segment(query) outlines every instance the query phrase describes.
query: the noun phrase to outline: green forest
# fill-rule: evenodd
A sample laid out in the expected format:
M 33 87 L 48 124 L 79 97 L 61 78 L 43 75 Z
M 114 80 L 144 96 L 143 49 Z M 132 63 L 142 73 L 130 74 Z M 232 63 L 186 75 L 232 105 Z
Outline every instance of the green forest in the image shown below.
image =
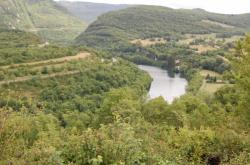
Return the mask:
M 189 10 L 185 9 L 177 10 L 163 7 L 143 6 L 138 6 L 110 12 L 101 16 L 94 22 L 88 26 L 87 30 L 74 39 L 69 39 L 67 35 L 57 40 L 42 36 L 38 33 L 33 33 L 22 28 L 12 29 L 5 26 L 0 26 L 0 165 L 250 165 L 250 35 L 246 33 L 250 30 L 249 14 L 235 15 L 230 15 L 210 13 L 200 9 Z M 170 103 L 161 96 L 150 100 L 148 93 L 154 80 L 148 73 L 138 68 L 138 64 L 153 66 L 167 70 L 169 75 L 173 77 L 178 74 L 187 80 L 186 93 Z M 32 6 L 43 14 L 44 4 L 51 4 L 51 0 L 27 0 L 24 4 Z M 63 13 L 60 17 L 67 19 L 73 15 L 62 16 L 69 11 L 62 7 L 53 5 L 53 11 L 58 10 Z M 0 1 L 0 14 L 2 11 L 1 5 L 7 4 Z M 46 26 L 51 20 L 44 19 Z M 9 15 L 5 14 L 5 19 L 10 19 Z M 186 19 L 189 13 L 193 16 Z M 43 4 L 41 9 L 39 3 Z

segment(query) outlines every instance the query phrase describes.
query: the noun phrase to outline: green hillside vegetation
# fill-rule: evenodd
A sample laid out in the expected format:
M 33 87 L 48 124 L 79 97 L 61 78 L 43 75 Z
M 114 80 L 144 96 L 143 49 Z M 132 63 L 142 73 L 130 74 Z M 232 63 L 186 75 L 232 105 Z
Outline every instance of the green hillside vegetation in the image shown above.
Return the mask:
M 100 17 L 84 34 L 78 37 L 78 44 L 86 46 L 70 46 L 51 44 L 34 34 L 17 30 L 0 30 L 0 164 L 7 165 L 13 164 L 66 165 L 204 165 L 249 165 L 250 159 L 250 52 L 250 36 L 246 36 L 234 43 L 234 38 L 238 38 L 248 27 L 247 15 L 232 16 L 208 13 L 202 10 L 176 10 L 160 7 L 154 7 L 142 6 L 109 13 Z M 153 65 L 166 68 L 170 73 L 179 72 L 189 81 L 185 94 L 170 104 L 161 97 L 149 100 L 147 94 L 153 80 L 147 73 L 141 70 L 133 63 Z M 166 42 L 157 44 L 151 44 L 146 46 L 130 43 L 136 39 L 148 39 L 153 41 L 164 38 Z M 193 46 L 210 46 L 217 49 L 209 51 L 199 52 Z M 198 20 L 186 25 L 182 23 L 190 12 L 195 14 L 189 19 Z M 163 17 L 168 16 L 174 23 L 165 25 L 165 29 L 161 26 Z M 26 0 L 27 4 L 34 5 L 46 3 L 51 1 Z M 210 88 L 214 84 L 219 83 L 215 80 L 224 80 L 222 87 L 215 90 Z M 211 85 L 207 93 L 203 89 L 204 82 Z M 136 14 L 130 13 L 126 11 L 136 11 Z M 155 28 L 150 25 L 155 23 Z M 5 2 L 15 2 L 9 0 Z
M 171 8 L 152 6 L 137 6 L 118 11 L 110 12 L 99 17 L 98 20 L 91 24 L 81 35 L 77 37 L 75 43 L 79 45 L 85 45 L 107 51 L 114 56 L 120 56 L 138 64 L 156 65 L 166 68 L 171 72 L 180 72 L 187 77 L 186 72 L 187 68 L 207 69 L 221 73 L 230 69 L 230 65 L 226 57 L 229 50 L 233 48 L 234 41 L 239 39 L 250 27 L 250 14 L 234 15 L 229 15 L 210 13 L 200 9 L 188 10 L 180 9 L 176 10 Z M 157 43 L 146 46 L 142 44 L 138 44 L 134 41 Z M 174 64 L 178 60 L 178 65 Z
M 37 36 L 31 33 L 21 31 L 17 30 L 0 30 L 0 66 L 2 66 L 14 64 L 18 64 L 30 62 L 46 60 L 56 58 L 76 55 L 80 49 L 75 49 L 74 47 L 70 46 L 66 47 L 60 46 L 53 44 L 47 44 L 41 39 Z
M 241 15 L 227 15 L 210 13 L 202 10 L 186 10 L 182 9 L 176 10 L 170 8 L 149 6 L 138 6 L 122 10 L 108 13 L 101 16 L 93 23 L 89 26 L 85 32 L 76 39 L 76 43 L 83 44 L 94 45 L 93 36 L 96 36 L 95 42 L 97 43 L 97 46 L 102 46 L 102 44 L 113 43 L 124 40 L 126 41 L 136 39 L 146 38 L 161 37 L 168 37 L 175 36 L 179 37 L 183 34 L 198 34 L 221 33 L 241 33 L 245 30 L 250 28 L 249 14 Z M 235 28 L 230 28 L 216 24 L 210 22 L 212 22 L 216 22 L 230 26 L 232 26 Z M 203 21 L 205 20 L 211 20 L 209 22 Z
M 68 70 L 78 70 L 79 72 L 65 76 L 61 75 L 46 79 L 35 78 L 29 81 L 12 83 L 1 86 L 0 104 L 1 108 L 0 115 L 0 142 L 0 158 L 0 164 L 9 164 L 17 162 L 21 164 L 73 164 L 77 165 L 84 164 L 88 165 L 103 164 L 154 164 L 217 165 L 221 164 L 228 165 L 248 164 L 250 160 L 249 154 L 250 150 L 249 117 L 249 83 L 250 76 L 248 71 L 250 54 L 249 49 L 250 37 L 247 38 L 238 43 L 235 53 L 231 55 L 232 71 L 235 75 L 236 85 L 222 88 L 212 96 L 199 91 L 197 85 L 200 81 L 200 75 L 192 72 L 187 94 L 169 104 L 160 97 L 152 100 L 146 100 L 146 94 L 152 80 L 149 75 L 137 68 L 134 64 L 118 58 L 114 60 L 107 58 L 100 52 L 88 59 L 81 61 L 73 61 L 64 63 L 65 67 L 64 73 Z M 49 67 L 43 73 L 53 72 Z
M 37 36 L 31 33 L 26 32 L 18 30 L 12 30 L 4 29 L 0 29 L 0 48 L 2 49 L 7 48 L 26 47 L 33 45 L 37 45 L 42 44 L 42 40 Z
M 49 40 L 57 42 L 66 42 L 72 40 L 78 35 L 82 32 L 86 25 L 80 20 L 69 14 L 66 9 L 62 7 L 57 5 L 54 1 L 50 0 L 0 0 L 0 16 L 1 14 L 0 22 L 1 22 L 0 26 L 11 29 L 18 29 L 26 31 L 32 32 L 40 36 L 45 40 Z

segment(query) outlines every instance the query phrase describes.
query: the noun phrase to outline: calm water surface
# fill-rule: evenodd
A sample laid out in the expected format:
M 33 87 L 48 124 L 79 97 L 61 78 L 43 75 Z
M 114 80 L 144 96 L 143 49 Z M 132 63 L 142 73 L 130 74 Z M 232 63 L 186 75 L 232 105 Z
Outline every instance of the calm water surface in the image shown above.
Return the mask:
M 137 66 L 142 70 L 148 72 L 153 79 L 153 81 L 150 88 L 149 95 L 150 99 L 152 99 L 161 96 L 167 101 L 170 103 L 172 103 L 174 99 L 184 94 L 185 94 L 185 88 L 187 85 L 187 80 L 183 78 L 181 78 L 179 74 L 176 74 L 175 77 L 170 77 L 167 72 L 167 71 L 157 67 L 142 65 Z

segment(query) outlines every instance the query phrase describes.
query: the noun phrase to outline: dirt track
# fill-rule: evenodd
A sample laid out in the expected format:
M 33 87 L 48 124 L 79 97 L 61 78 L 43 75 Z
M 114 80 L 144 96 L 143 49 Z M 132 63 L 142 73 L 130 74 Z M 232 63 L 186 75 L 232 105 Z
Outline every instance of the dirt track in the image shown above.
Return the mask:
M 82 52 L 74 56 L 68 56 L 60 58 L 53 59 L 42 61 L 32 62 L 26 63 L 16 64 L 4 66 L 0 67 L 0 69 L 7 69 L 11 67 L 27 66 L 39 65 L 43 64 L 52 63 L 57 63 L 61 62 L 70 61 L 74 60 L 83 59 L 90 56 L 91 54 L 87 52 Z
M 45 75 L 39 76 L 31 76 L 19 77 L 14 80 L 12 80 L 0 81 L 0 86 L 3 85 L 13 83 L 22 82 L 34 79 L 34 78 L 45 79 L 53 77 L 62 76 L 76 74 L 81 72 L 79 71 L 69 71 L 67 72 L 57 73 Z

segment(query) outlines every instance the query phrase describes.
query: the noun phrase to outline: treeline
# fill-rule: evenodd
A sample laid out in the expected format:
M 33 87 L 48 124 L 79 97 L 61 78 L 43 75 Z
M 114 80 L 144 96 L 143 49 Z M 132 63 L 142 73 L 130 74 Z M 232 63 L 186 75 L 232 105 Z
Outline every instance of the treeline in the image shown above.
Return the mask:
M 234 34 L 242 34 L 249 29 L 250 25 L 249 19 L 249 15 L 233 15 L 235 16 L 211 13 L 201 10 L 185 10 L 181 9 L 177 10 L 164 7 L 148 6 L 137 6 L 113 12 L 110 12 L 99 17 L 98 20 L 91 24 L 76 40 L 76 44 L 85 44 L 89 46 L 112 48 L 114 44 L 135 39 L 142 39 L 159 37 L 172 38 L 180 38 L 184 34 L 208 34 L 212 33 L 225 34 L 228 36 Z M 235 28 L 228 28 L 223 26 L 224 23 L 227 26 L 232 26 Z M 222 26 L 217 25 L 220 22 Z

